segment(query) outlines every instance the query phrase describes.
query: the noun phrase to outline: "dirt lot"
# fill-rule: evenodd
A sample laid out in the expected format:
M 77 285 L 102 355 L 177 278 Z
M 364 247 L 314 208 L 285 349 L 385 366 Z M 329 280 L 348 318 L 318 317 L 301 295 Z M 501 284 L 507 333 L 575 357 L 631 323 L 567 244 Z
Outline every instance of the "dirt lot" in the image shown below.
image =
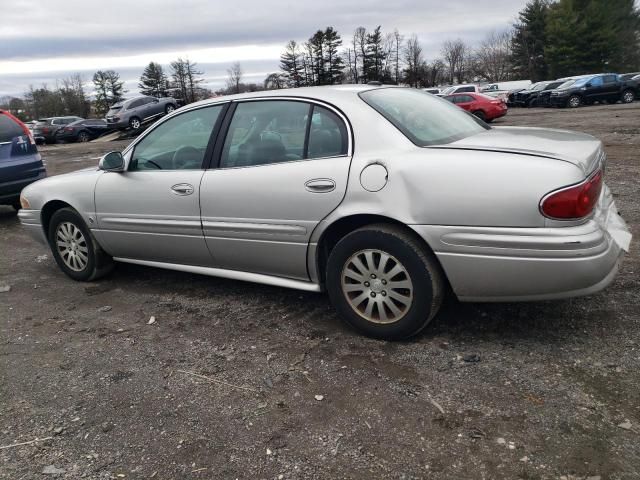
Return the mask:
M 44 441 L 0 450 L 0 479 L 58 478 L 259 479 L 363 478 L 504 479 L 636 479 L 640 477 L 640 258 L 636 239 L 615 283 L 604 292 L 587 298 L 528 304 L 461 304 L 452 299 L 426 333 L 409 343 L 387 343 L 357 336 L 339 321 L 325 296 L 206 277 L 121 264 L 109 278 L 93 284 L 74 283 L 62 274 L 46 250 L 25 236 L 12 210 L 0 207 L 0 284 L 12 289 L 0 295 L 0 447 L 50 437 Z M 607 181 L 636 238 L 640 238 L 640 103 L 565 110 L 513 110 L 497 125 L 526 125 L 571 128 L 594 134 L 605 142 L 609 157 Z M 122 142 L 42 147 L 51 175 L 95 164 L 102 153 L 122 147 Z

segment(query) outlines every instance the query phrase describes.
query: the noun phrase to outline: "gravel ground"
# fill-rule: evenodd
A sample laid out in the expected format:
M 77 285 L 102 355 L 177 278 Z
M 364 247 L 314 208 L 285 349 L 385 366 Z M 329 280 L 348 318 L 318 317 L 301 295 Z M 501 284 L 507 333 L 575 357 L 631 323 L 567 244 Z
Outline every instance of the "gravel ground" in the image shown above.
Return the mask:
M 89 285 L 68 280 L 55 265 L 50 253 L 24 235 L 12 210 L 0 206 L 0 285 L 12 288 L 0 294 L 0 479 L 60 478 L 255 479 L 375 478 L 494 479 L 640 479 L 640 257 L 635 240 L 617 279 L 605 292 L 585 298 L 526 304 L 461 304 L 451 298 L 430 328 L 411 342 L 393 343 L 365 339 L 341 324 L 325 296 L 233 281 L 121 264 L 110 277 Z M 640 238 L 640 121 L 640 103 L 629 105 L 599 106 L 570 110 L 513 110 L 496 124 L 572 128 L 594 134 L 605 142 L 609 158 L 607 181 L 636 238 Z M 46 146 L 41 149 L 51 175 L 95 164 L 102 153 L 123 147 L 123 142 Z M 47 439 L 21 446 L 3 447 L 36 439 Z

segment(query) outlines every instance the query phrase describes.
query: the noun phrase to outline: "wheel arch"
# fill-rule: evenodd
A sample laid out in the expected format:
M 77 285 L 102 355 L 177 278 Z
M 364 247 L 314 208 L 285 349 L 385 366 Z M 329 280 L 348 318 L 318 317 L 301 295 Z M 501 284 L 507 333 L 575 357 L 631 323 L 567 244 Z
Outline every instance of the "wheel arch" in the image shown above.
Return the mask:
M 50 221 L 54 213 L 59 210 L 65 208 L 71 208 L 76 210 L 73 206 L 66 202 L 61 200 L 50 200 L 42 207 L 41 212 L 41 223 L 46 239 L 48 236 Z
M 386 224 L 396 226 L 415 238 L 427 251 L 431 253 L 442 270 L 445 281 L 449 288 L 449 281 L 446 274 L 433 250 L 426 240 L 422 237 L 413 229 L 403 222 L 394 218 L 380 214 L 351 214 L 334 220 L 321 232 L 314 252 L 310 260 L 312 269 L 312 277 L 315 275 L 318 282 L 323 286 L 325 282 L 327 261 L 332 250 L 338 242 L 348 234 L 358 229 L 368 225 L 381 224 Z

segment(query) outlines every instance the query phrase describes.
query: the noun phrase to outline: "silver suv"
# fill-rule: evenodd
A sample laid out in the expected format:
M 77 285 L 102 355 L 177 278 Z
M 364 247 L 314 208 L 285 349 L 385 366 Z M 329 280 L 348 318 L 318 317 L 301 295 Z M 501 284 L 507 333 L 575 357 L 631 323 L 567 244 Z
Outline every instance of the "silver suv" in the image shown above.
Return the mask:
M 138 130 L 144 121 L 173 112 L 177 107 L 177 101 L 171 97 L 167 97 L 159 98 L 147 96 L 141 96 L 115 103 L 109 110 L 105 118 L 108 125 L 115 128 L 125 128 L 129 127 Z

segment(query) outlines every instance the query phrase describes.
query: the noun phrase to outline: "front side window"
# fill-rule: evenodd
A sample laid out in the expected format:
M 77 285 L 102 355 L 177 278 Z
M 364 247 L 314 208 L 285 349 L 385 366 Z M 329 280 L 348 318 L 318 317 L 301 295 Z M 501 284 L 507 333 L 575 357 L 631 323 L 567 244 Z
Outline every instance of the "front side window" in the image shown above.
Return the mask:
M 141 140 L 135 147 L 129 167 L 129 171 L 144 170 L 168 170 L 201 169 L 209 141 L 216 126 L 218 118 L 223 110 L 223 105 L 212 106 L 189 111 L 165 121 Z
M 594 87 L 597 86 L 602 86 L 603 84 L 603 77 L 593 77 L 595 78 L 591 79 L 589 83 Z
M 606 75 L 602 78 L 604 78 L 604 83 L 615 83 L 617 80 L 617 75 Z
M 360 93 L 359 97 L 390 122 L 415 144 L 419 146 L 426 146 L 450 143 L 484 131 L 490 128 L 459 108 L 440 98 L 409 88 L 377 88 Z

